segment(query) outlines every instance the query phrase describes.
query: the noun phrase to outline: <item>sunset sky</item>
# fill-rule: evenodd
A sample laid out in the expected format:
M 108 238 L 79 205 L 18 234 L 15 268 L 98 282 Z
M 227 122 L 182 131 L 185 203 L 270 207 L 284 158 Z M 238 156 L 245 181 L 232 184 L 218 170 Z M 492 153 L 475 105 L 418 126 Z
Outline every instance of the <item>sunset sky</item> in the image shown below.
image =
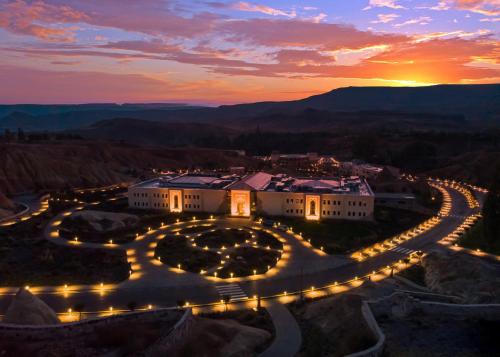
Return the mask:
M 171 101 L 210 104 L 297 99 L 345 86 L 392 86 L 446 83 L 500 83 L 500 0 L 324 0 L 318 1 L 282 0 L 231 1 L 211 0 L 88 0 L 74 1 L 52 0 L 0 0 L 0 103 L 167 102 Z

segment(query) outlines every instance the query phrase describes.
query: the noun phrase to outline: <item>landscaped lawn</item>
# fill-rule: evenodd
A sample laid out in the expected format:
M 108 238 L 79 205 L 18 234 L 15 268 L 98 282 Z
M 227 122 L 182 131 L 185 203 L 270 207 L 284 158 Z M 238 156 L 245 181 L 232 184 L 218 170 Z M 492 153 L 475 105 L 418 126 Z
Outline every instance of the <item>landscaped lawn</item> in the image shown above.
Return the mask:
M 162 262 L 174 268 L 179 266 L 183 270 L 198 273 L 202 270 L 207 271 L 211 270 L 209 274 L 213 275 L 216 271 L 219 278 L 230 278 L 232 272 L 234 277 L 242 277 L 251 275 L 263 273 L 275 266 L 281 254 L 278 250 L 250 246 L 234 247 L 234 243 L 244 244 L 247 239 L 250 245 L 251 234 L 245 230 L 231 229 L 218 229 L 213 232 L 203 233 L 201 237 L 194 237 L 194 242 L 182 235 L 171 235 L 164 238 L 159 242 L 155 250 L 155 258 L 160 257 Z M 220 254 L 212 250 L 207 250 L 200 247 L 206 247 L 210 249 L 219 249 L 224 245 L 226 249 Z M 274 241 L 281 243 L 271 236 L 267 237 L 266 243 L 277 245 Z M 197 248 L 191 245 L 196 242 Z
M 190 246 L 190 241 L 183 236 L 167 236 L 158 242 L 158 244 L 155 250 L 155 256 L 156 258 L 160 257 L 162 263 L 166 264 L 172 267 L 177 267 L 180 263 L 181 269 L 195 273 L 200 273 L 201 270 L 207 270 L 218 265 L 220 261 L 220 255 L 214 252 L 196 249 Z
M 110 231 L 98 231 L 87 221 L 81 217 L 71 217 L 71 216 L 64 219 L 59 228 L 59 233 L 60 237 L 71 240 L 78 236 L 78 240 L 83 242 L 100 243 L 104 244 L 110 242 L 111 239 L 114 244 L 118 244 L 127 243 L 135 240 L 136 234 L 140 226 L 136 225 Z
M 116 244 L 122 244 L 130 242 L 136 238 L 136 234 L 141 235 L 148 232 L 149 228 L 154 229 L 159 228 L 162 223 L 167 224 L 175 223 L 178 219 L 182 221 L 192 220 L 193 214 L 179 213 L 181 214 L 160 211 L 140 210 L 127 210 L 123 213 L 132 214 L 137 214 L 139 221 L 136 226 L 105 232 L 101 232 L 97 231 L 90 225 L 81 219 L 75 219 L 71 216 L 65 218 L 60 226 L 59 233 L 61 237 L 72 241 L 76 235 L 79 241 L 106 244 L 111 240 Z M 202 219 L 208 218 L 209 214 L 199 214 L 195 217 Z M 94 206 L 89 206 L 90 209 L 94 209 Z
M 52 215 L 49 211 L 27 221 L 0 230 L 0 286 L 5 286 L 82 284 L 113 283 L 123 281 L 129 277 L 130 264 L 128 263 L 125 251 L 121 250 L 93 249 L 59 246 L 43 239 L 42 234 L 43 228 Z
M 232 247 L 235 243 L 242 244 L 247 240 L 251 240 L 251 234 L 245 230 L 231 229 L 217 229 L 217 230 L 204 233 L 196 239 L 197 244 L 202 247 L 207 246 L 210 248 Z
M 183 234 L 187 234 L 187 235 L 200 233 L 211 229 L 215 226 L 212 224 L 199 224 L 201 225 L 197 225 L 191 226 L 183 229 L 178 233 Z
M 346 253 L 350 250 L 354 250 L 363 245 L 368 245 L 376 240 L 376 234 L 373 223 L 359 222 L 355 222 L 344 220 L 335 220 L 307 221 L 302 218 L 295 218 L 282 217 L 275 219 L 282 224 L 292 227 L 295 233 L 302 233 L 303 238 L 310 241 L 313 246 L 317 248 L 323 247 L 324 251 L 330 254 L 342 254 Z
M 262 231 L 258 231 L 257 234 L 257 244 L 262 247 L 268 247 L 268 246 L 273 249 L 279 250 L 283 250 L 283 243 L 282 243 L 276 238 L 272 235 L 266 232 Z
M 302 218 L 297 218 L 281 217 L 273 219 L 285 225 L 292 227 L 295 233 L 302 233 L 304 239 L 310 240 L 311 244 L 318 249 L 322 247 L 325 252 L 329 254 L 346 254 L 368 246 L 403 232 L 425 221 L 430 216 L 405 210 L 377 207 L 375 210 L 375 221 L 371 222 L 340 220 L 307 221 Z
M 459 245 L 469 249 L 479 249 L 487 253 L 498 255 L 500 255 L 500 245 L 499 240 L 491 242 L 485 239 L 483 232 L 483 227 L 482 220 L 480 220 L 461 236 L 458 241 Z
M 280 253 L 276 251 L 259 248 L 248 247 L 236 248 L 230 255 L 230 260 L 223 268 L 218 271 L 218 276 L 222 278 L 227 278 L 231 277 L 231 273 L 233 273 L 233 277 L 240 277 L 253 275 L 255 270 L 256 274 L 261 274 L 266 272 L 269 266 L 271 268 L 275 266 L 277 262 L 276 258 L 280 258 Z

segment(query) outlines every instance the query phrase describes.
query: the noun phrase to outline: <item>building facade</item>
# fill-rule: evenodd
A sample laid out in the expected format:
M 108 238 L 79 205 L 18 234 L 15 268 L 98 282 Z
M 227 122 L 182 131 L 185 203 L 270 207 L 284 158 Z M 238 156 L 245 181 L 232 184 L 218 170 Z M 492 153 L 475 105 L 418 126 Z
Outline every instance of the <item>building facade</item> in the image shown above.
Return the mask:
M 232 216 L 245 217 L 252 215 L 302 217 L 308 220 L 333 219 L 368 220 L 373 219 L 374 195 L 366 181 L 359 177 L 323 178 L 296 178 L 285 175 L 273 175 L 261 172 L 244 176 L 232 175 L 222 176 L 194 174 L 187 174 L 176 176 L 168 176 L 143 182 L 130 187 L 128 193 L 129 206 L 133 208 L 163 210 L 176 213 L 185 212 L 204 212 L 218 214 L 228 214 Z

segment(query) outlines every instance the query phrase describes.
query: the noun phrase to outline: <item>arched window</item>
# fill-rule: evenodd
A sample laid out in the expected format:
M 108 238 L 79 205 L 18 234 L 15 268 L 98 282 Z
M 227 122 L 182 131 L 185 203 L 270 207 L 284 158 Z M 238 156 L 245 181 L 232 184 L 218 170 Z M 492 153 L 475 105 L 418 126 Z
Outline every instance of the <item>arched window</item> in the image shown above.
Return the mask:
M 313 200 L 311 200 L 310 203 L 310 214 L 311 216 L 315 216 L 316 214 L 316 202 Z

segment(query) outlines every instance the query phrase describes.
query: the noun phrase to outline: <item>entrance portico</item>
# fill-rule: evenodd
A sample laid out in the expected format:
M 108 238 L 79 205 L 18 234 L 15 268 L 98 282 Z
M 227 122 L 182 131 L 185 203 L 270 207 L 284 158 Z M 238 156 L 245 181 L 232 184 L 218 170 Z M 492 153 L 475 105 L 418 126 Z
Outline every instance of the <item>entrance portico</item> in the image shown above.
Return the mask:
M 231 215 L 241 217 L 249 217 L 251 212 L 250 191 L 246 190 L 231 190 L 231 196 L 230 194 L 231 202 Z

